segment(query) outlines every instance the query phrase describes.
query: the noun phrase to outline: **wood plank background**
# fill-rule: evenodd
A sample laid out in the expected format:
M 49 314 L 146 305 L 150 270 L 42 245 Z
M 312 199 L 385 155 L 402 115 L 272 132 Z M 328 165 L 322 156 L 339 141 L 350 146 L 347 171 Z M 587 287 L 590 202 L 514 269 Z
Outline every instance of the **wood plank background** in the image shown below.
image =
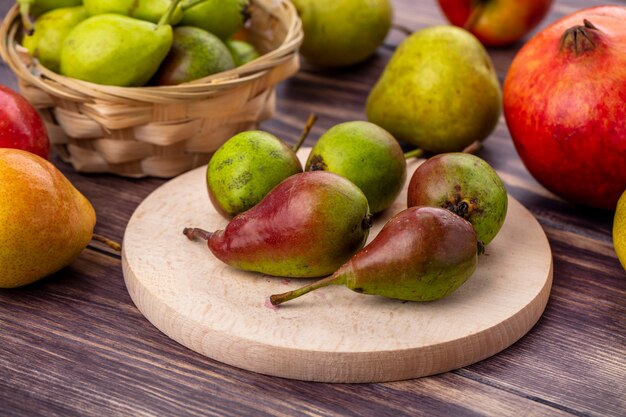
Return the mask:
M 554 255 L 554 286 L 545 314 L 531 332 L 504 352 L 469 367 L 427 378 L 380 384 L 320 384 L 281 379 L 244 371 L 200 356 L 164 336 L 147 321 L 132 304 L 124 285 L 119 255 L 94 242 L 71 266 L 36 284 L 16 290 L 0 290 L 0 416 L 44 415 L 49 416 L 172 416 L 176 415 L 381 416 L 417 415 L 432 416 L 516 415 L 531 416 L 626 416 L 626 275 L 615 255 L 611 240 L 612 213 L 574 206 L 548 193 L 528 174 L 515 151 L 503 119 L 478 154 L 498 170 L 510 192 L 535 215 L 547 233 Z M 279 85 L 277 115 L 261 127 L 293 143 L 310 111 L 320 116 L 306 144 L 310 146 L 328 127 L 347 120 L 364 120 L 364 104 L 368 93 L 403 35 L 394 31 L 375 56 L 359 66 L 330 72 L 304 65 L 299 74 Z M 156 179 L 129 180 L 109 175 L 80 175 L 54 157 L 53 161 L 92 202 L 99 216 L 96 231 L 121 242 L 126 224 L 135 208 L 149 193 L 165 181 Z M 396 22 L 414 30 L 446 22 L 434 0 L 393 0 Z M 576 9 L 601 4 L 626 4 L 618 0 L 558 0 L 541 27 Z M 521 43 L 510 48 L 489 49 L 501 81 Z M 0 67 L 0 83 L 16 88 L 15 78 L 3 63 Z M 13 2 L 1 0 L 0 13 L 3 17 Z

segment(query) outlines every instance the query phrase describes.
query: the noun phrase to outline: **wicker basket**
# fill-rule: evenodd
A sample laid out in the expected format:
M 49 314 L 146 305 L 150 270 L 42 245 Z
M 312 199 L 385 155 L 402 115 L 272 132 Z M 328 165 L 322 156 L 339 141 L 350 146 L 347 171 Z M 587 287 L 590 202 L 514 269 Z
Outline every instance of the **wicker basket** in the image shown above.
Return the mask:
M 207 163 L 213 152 L 226 140 L 237 132 L 257 128 L 260 121 L 271 118 L 275 107 L 274 85 L 296 72 L 299 68 L 298 49 L 303 37 L 301 23 L 291 2 L 287 0 L 251 0 L 252 16 L 246 29 L 247 39 L 261 51 L 262 57 L 240 67 L 201 79 L 175 86 L 126 88 L 99 85 L 61 76 L 46 69 L 33 60 L 19 43 L 22 29 L 17 6 L 11 9 L 0 26 L 0 54 L 17 76 L 21 93 L 39 109 L 47 125 L 51 143 L 63 160 L 72 164 L 76 172 L 113 173 L 121 176 L 134 177 L 152 176 L 168 178 Z

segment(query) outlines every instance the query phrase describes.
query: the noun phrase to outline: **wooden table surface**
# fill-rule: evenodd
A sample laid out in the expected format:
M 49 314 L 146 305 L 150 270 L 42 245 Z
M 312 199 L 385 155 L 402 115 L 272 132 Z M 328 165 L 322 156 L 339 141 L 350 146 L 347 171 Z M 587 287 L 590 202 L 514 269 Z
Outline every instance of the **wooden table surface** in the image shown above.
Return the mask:
M 577 207 L 559 199 L 540 186 L 525 169 L 515 151 L 503 119 L 478 154 L 498 170 L 509 192 L 536 216 L 548 236 L 554 259 L 554 284 L 544 316 L 526 336 L 500 354 L 467 367 L 436 376 L 398 382 L 371 384 L 329 384 L 304 382 L 260 375 L 228 366 L 195 353 L 173 341 L 153 327 L 134 306 L 125 287 L 118 254 L 97 243 L 91 244 L 73 264 L 39 283 L 15 290 L 0 290 L 0 416 L 52 415 L 71 416 L 159 415 L 300 416 L 334 415 L 371 416 L 425 415 L 429 416 L 520 415 L 626 416 L 626 276 L 613 251 L 611 232 L 613 213 Z M 295 77 L 279 85 L 277 112 L 262 128 L 293 142 L 309 112 L 315 112 L 320 118 L 306 144 L 311 145 L 328 127 L 344 121 L 364 119 L 364 104 L 368 93 L 402 36 L 394 32 L 373 58 L 356 67 L 329 72 L 304 66 Z M 110 175 L 81 175 L 54 156 L 53 161 L 92 202 L 98 215 L 96 231 L 121 242 L 127 222 L 140 201 L 165 181 L 157 179 L 125 179 Z M 445 22 L 435 0 L 394 0 L 396 22 L 414 30 Z M 541 28 L 563 15 L 586 6 L 625 3 L 617 0 L 557 0 Z M 501 80 L 521 43 L 509 48 L 489 50 Z M 0 83 L 16 88 L 16 80 L 4 64 L 0 68 Z M 12 2 L 1 0 L 0 11 L 3 17 Z

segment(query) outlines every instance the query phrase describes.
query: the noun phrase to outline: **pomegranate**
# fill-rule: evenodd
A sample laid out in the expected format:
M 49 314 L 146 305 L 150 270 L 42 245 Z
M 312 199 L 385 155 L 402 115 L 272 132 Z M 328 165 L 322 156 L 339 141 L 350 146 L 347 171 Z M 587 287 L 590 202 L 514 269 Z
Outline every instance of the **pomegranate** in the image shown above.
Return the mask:
M 506 77 L 503 92 L 504 115 L 517 151 L 529 172 L 546 188 L 565 199 L 578 204 L 614 210 L 619 197 L 626 188 L 626 7 L 614 6 L 602 6 L 582 10 L 562 18 L 532 38 L 517 54 Z

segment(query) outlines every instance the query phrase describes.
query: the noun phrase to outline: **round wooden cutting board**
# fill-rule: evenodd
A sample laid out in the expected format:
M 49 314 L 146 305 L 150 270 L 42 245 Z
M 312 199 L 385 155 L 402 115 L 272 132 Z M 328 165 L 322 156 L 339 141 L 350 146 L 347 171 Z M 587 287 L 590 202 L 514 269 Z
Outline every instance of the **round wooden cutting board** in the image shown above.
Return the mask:
M 265 301 L 269 295 L 294 289 L 312 280 L 278 278 L 238 271 L 218 261 L 203 242 L 190 242 L 182 233 L 183 227 L 192 226 L 212 230 L 223 228 L 227 222 L 213 208 L 208 198 L 205 183 L 205 168 L 198 168 L 174 179 L 157 189 L 141 203 L 129 222 L 124 237 L 122 262 L 126 285 L 136 307 L 162 332 L 190 349 L 219 361 L 259 373 L 304 380 L 334 382 L 370 382 L 408 379 L 439 373 L 468 365 L 493 355 L 509 346 L 531 329 L 543 312 L 549 296 L 552 280 L 552 255 L 546 236 L 535 218 L 513 198 L 509 198 L 509 209 L 504 226 L 479 261 L 477 270 L 461 288 L 445 299 L 426 303 L 406 302 L 359 294 L 339 286 L 323 288 L 276 308 L 269 308 Z M 377 220 L 370 234 L 370 240 L 376 235 L 386 220 L 407 206 L 404 192 L 392 207 Z M 408 179 L 420 161 L 414 160 L 408 164 Z M 305 157 L 309 150 L 304 148 L 299 154 Z

